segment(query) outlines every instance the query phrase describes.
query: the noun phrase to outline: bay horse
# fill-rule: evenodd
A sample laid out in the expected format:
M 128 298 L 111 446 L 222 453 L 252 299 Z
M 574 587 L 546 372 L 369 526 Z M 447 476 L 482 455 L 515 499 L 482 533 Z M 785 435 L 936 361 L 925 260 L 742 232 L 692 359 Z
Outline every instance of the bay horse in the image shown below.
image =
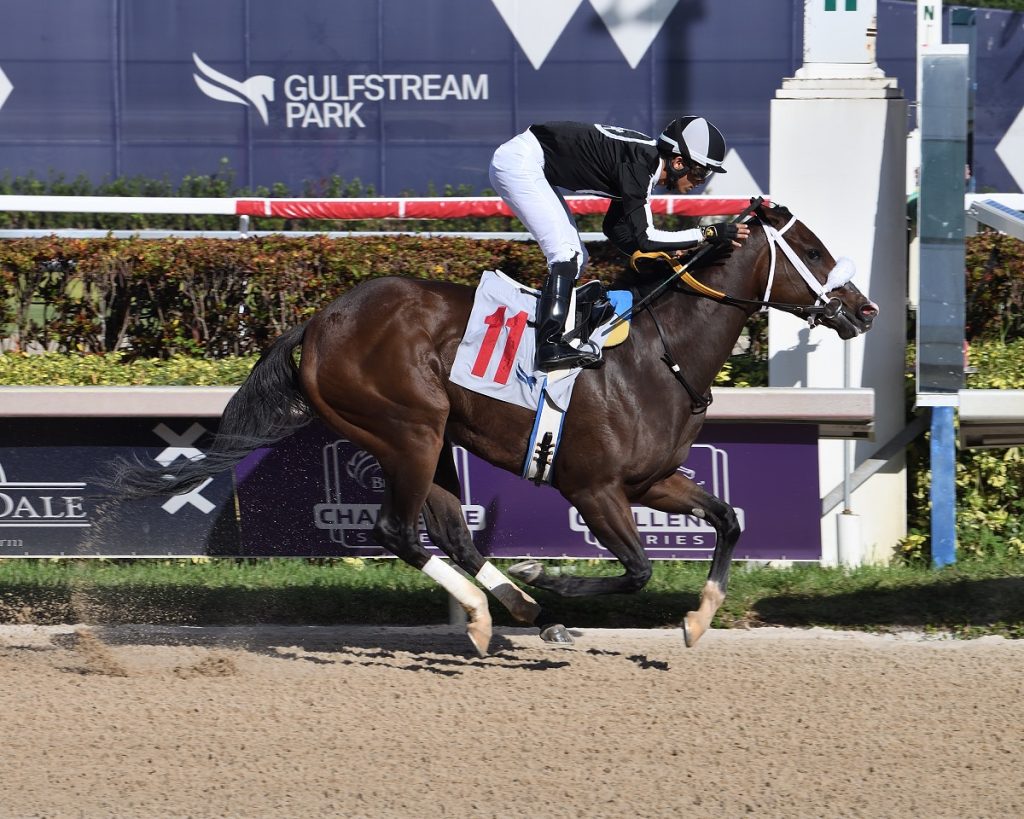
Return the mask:
M 165 466 L 121 463 L 111 484 L 123 497 L 178 493 L 237 463 L 255 448 L 275 443 L 314 417 L 377 459 L 387 483 L 373 535 L 382 547 L 439 582 L 467 611 L 467 634 L 481 656 L 487 652 L 493 630 L 486 596 L 472 577 L 523 623 L 536 626 L 549 643 L 572 643 L 568 631 L 527 593 L 478 552 L 463 516 L 452 446 L 458 444 L 492 464 L 518 474 L 522 468 L 535 416 L 530 410 L 475 393 L 450 382 L 449 374 L 472 309 L 475 289 L 465 285 L 401 277 L 386 277 L 364 282 L 337 298 L 304 324 L 286 331 L 267 349 L 226 407 L 217 435 L 206 455 L 169 474 Z M 879 308 L 851 283 L 852 265 L 835 259 L 813 232 L 782 206 L 767 206 L 755 198 L 743 216 L 752 233 L 740 248 L 718 253 L 699 269 L 699 280 L 673 262 L 660 282 L 638 272 L 623 275 L 639 298 L 627 340 L 606 352 L 603 365 L 578 375 L 550 482 L 578 511 L 599 542 L 621 562 L 625 572 L 618 576 L 588 577 L 549 574 L 538 561 L 526 560 L 508 569 L 523 584 L 567 596 L 638 592 L 653 573 L 633 518 L 631 503 L 706 520 L 716 532 L 715 549 L 697 610 L 688 612 L 681 623 L 686 646 L 696 644 L 725 598 L 732 553 L 741 531 L 733 508 L 678 472 L 702 426 L 713 380 L 730 355 L 747 319 L 758 309 L 773 306 L 829 327 L 845 340 L 869 330 Z M 431 539 L 465 574 L 425 550 L 417 536 L 421 515 Z

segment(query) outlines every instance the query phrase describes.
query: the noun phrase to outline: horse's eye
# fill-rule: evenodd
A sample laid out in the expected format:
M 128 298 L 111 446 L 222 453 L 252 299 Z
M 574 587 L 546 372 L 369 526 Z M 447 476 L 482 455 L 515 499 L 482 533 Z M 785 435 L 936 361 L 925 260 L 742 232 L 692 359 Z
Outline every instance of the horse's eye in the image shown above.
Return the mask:
M 821 253 L 816 249 L 810 249 L 807 254 L 809 259 L 813 261 L 818 261 L 821 257 Z

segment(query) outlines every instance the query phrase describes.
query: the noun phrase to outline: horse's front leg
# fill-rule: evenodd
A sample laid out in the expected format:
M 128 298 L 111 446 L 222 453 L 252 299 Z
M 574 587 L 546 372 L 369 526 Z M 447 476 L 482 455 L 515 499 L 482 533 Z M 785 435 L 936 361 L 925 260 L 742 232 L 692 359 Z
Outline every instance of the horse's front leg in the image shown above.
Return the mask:
M 652 573 L 650 562 L 643 549 L 630 504 L 623 490 L 618 485 L 566 493 L 566 498 L 574 505 L 599 543 L 621 562 L 625 570 L 623 575 L 603 577 L 581 577 L 566 575 L 548 575 L 539 561 L 527 560 L 510 567 L 509 572 L 526 583 L 564 596 L 585 596 L 616 593 L 630 593 L 638 591 L 646 585 Z
M 567 499 L 575 506 L 600 544 L 621 562 L 625 570 L 622 575 L 605 577 L 581 577 L 566 575 L 549 575 L 538 560 L 522 561 L 509 568 L 509 573 L 528 584 L 564 596 L 585 596 L 605 594 L 637 592 L 645 586 L 652 574 L 650 562 L 642 547 L 629 502 L 621 488 L 617 486 L 566 494 Z M 559 623 L 541 629 L 541 638 L 549 643 L 573 643 L 567 630 Z
M 652 487 L 640 500 L 644 505 L 656 510 L 676 514 L 692 515 L 707 521 L 716 530 L 716 542 L 708 578 L 702 591 L 698 609 L 687 613 L 682 623 L 685 645 L 691 648 L 709 627 L 715 614 L 725 599 L 733 550 L 741 532 L 734 508 L 703 490 L 679 471 Z

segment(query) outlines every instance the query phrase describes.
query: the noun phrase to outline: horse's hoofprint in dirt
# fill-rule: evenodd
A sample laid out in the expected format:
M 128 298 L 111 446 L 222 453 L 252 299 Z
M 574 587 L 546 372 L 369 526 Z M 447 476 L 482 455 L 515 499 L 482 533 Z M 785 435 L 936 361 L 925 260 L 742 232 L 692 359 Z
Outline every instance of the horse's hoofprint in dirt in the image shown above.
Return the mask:
M 497 630 L 489 657 L 476 657 L 459 628 L 98 628 L 0 626 L 0 691 L 4 744 L 0 760 L 0 817 L 97 817 L 424 817 L 429 816 L 638 817 L 984 817 L 1024 815 L 1024 643 L 992 638 L 966 642 L 775 630 L 709 632 L 696 650 L 685 650 L 678 631 L 580 631 L 575 649 L 544 647 L 533 630 Z

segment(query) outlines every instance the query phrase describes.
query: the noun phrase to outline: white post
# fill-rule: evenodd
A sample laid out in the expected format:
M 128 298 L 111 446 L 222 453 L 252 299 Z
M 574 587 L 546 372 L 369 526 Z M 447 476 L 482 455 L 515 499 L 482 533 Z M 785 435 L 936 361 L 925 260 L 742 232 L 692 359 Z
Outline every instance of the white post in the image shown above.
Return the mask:
M 922 73 L 923 56 L 933 47 L 943 43 L 942 27 L 943 0 L 917 0 L 916 51 L 916 87 L 914 127 L 907 136 L 907 155 L 906 192 L 908 197 L 916 193 L 920 187 L 921 147 L 920 127 L 921 123 Z M 919 239 L 915 234 L 911 239 L 909 258 L 909 276 L 908 295 L 910 306 L 916 308 L 919 286 Z
M 862 535 L 861 516 L 852 512 L 843 511 L 837 516 L 838 564 L 846 568 L 853 568 L 862 565 L 862 556 L 860 546 Z
M 916 34 L 917 38 L 916 61 L 916 115 L 915 119 L 916 127 L 920 129 L 921 121 L 922 77 L 923 59 L 931 47 L 943 44 L 942 27 L 943 0 L 917 0 L 917 21 Z M 920 156 L 914 158 L 919 166 Z
M 886 77 L 875 62 L 876 0 L 805 0 L 804 64 L 777 92 L 771 107 L 771 200 L 789 207 L 838 256 L 852 257 L 859 271 L 853 281 L 881 307 L 881 313 L 869 334 L 846 343 L 825 328 L 808 329 L 806 323 L 773 310 L 769 326 L 770 384 L 774 386 L 839 387 L 872 387 L 876 394 L 875 441 L 856 444 L 855 460 L 860 463 L 904 428 L 904 371 L 906 288 L 906 203 L 905 199 L 907 104 L 894 79 Z M 905 463 L 902 453 L 853 493 L 850 505 L 859 511 L 860 535 L 868 560 L 885 558 L 906 531 Z M 821 493 L 822 497 L 844 482 L 844 441 L 822 441 L 819 445 Z M 840 508 L 822 518 L 823 562 L 839 564 L 838 533 Z M 849 366 L 844 368 L 844 344 L 849 344 Z
M 837 555 L 838 563 L 846 567 L 856 567 L 864 563 L 864 555 L 860 517 L 853 509 L 851 475 L 856 463 L 856 445 L 853 440 L 844 441 L 842 470 L 843 476 L 843 511 L 837 517 Z M 852 367 L 851 344 L 843 344 L 843 387 L 848 390 L 852 385 Z

